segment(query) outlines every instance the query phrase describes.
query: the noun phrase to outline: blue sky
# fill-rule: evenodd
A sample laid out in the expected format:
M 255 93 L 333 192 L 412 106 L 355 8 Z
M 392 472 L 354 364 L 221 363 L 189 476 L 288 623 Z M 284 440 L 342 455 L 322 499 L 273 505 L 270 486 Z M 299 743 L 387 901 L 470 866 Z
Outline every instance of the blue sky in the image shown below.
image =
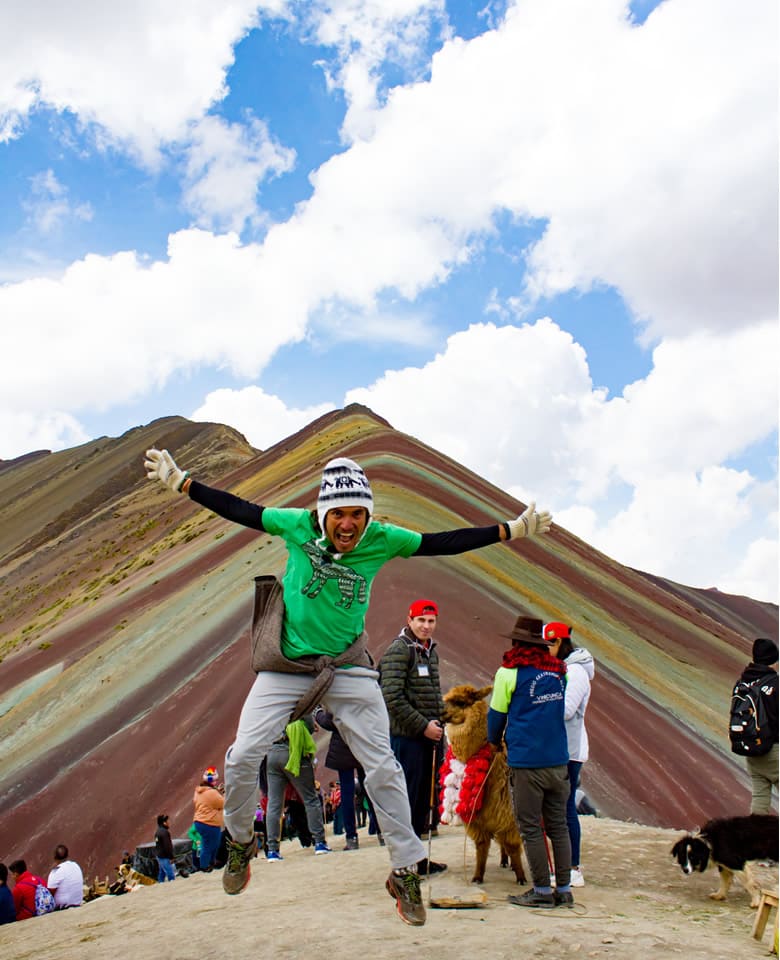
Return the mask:
M 737 0 L 452 2 L 448 0 L 172 1 L 131 0 L 118 10 L 83 0 L 67 7 L 40 0 L 0 12 L 0 458 L 71 446 L 170 414 L 230 423 L 262 449 L 328 410 L 355 400 L 518 496 L 552 509 L 557 521 L 620 561 L 681 582 L 778 600 L 777 515 L 777 8 L 771 0 Z

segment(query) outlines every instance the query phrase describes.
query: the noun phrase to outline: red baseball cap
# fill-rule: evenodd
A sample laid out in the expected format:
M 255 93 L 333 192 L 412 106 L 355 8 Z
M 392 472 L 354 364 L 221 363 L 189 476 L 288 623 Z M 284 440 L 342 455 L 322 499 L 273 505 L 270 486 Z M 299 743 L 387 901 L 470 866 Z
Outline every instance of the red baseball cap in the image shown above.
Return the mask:
M 413 602 L 410 606 L 408 615 L 411 619 L 422 616 L 428 613 L 438 617 L 438 609 L 437 605 L 434 601 L 425 599 L 420 599 Z
M 558 639 L 570 637 L 571 633 L 571 627 L 561 622 L 551 622 L 544 625 L 543 630 L 543 637 L 545 641 L 552 642 Z

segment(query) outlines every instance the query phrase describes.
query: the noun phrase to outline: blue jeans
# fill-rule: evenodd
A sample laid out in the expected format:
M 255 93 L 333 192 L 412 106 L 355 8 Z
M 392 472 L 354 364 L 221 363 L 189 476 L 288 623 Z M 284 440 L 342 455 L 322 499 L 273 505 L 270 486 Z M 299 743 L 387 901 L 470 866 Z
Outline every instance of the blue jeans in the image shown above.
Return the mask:
M 570 783 L 570 791 L 566 808 L 566 817 L 571 847 L 571 862 L 573 866 L 579 867 L 580 863 L 581 831 L 579 818 L 576 807 L 576 791 L 578 787 L 582 763 L 577 761 L 568 760 L 568 772 Z
M 158 857 L 158 877 L 157 879 L 159 883 L 165 882 L 165 880 L 172 881 L 175 879 L 175 873 L 172 860 L 168 858 L 164 858 Z
M 221 838 L 221 829 L 217 826 L 195 821 L 195 826 L 202 838 L 201 847 L 199 854 L 200 869 L 204 871 L 213 864 L 214 858 L 218 850 Z

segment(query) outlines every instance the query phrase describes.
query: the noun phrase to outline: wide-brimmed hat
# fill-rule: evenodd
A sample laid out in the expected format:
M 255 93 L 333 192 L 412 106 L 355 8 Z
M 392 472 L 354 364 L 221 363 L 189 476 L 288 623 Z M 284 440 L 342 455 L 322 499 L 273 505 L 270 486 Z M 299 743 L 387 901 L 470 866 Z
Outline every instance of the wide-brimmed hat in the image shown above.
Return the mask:
M 520 643 L 539 645 L 547 647 L 551 646 L 551 641 L 545 640 L 543 634 L 543 624 L 542 620 L 526 616 L 519 616 L 516 621 L 510 634 L 502 634 L 501 636 L 511 640 L 513 644 Z

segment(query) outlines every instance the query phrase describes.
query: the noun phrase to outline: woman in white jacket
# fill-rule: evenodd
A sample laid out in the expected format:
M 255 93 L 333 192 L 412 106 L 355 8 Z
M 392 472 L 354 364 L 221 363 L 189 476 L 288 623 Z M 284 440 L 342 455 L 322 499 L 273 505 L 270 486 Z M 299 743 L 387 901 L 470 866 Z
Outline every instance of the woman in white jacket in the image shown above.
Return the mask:
M 594 663 L 592 655 L 584 648 L 573 646 L 570 627 L 564 623 L 555 622 L 544 625 L 544 639 L 552 642 L 550 653 L 567 664 L 565 699 L 565 721 L 569 753 L 568 769 L 570 784 L 570 794 L 567 805 L 567 822 L 570 836 L 572 855 L 571 886 L 581 886 L 585 883 L 580 864 L 581 830 L 576 805 L 576 796 L 582 764 L 589 758 L 588 739 L 585 723 L 585 714 L 590 696 L 592 679 L 594 675 Z

